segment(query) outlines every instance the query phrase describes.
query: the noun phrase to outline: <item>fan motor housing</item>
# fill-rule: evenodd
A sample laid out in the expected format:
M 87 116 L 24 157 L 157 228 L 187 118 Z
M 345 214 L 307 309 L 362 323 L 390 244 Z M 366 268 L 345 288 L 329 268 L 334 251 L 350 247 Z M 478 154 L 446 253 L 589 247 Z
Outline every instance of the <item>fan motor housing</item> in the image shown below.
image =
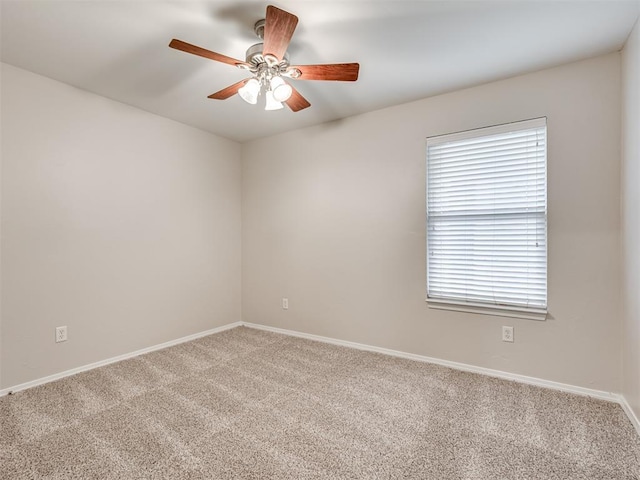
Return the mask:
M 263 54 L 263 43 L 259 43 L 251 46 L 246 52 L 246 62 L 253 65 L 258 66 L 267 62 Z M 285 53 L 282 60 L 277 64 L 282 68 L 286 68 L 290 65 L 289 61 L 289 57 L 288 53 Z

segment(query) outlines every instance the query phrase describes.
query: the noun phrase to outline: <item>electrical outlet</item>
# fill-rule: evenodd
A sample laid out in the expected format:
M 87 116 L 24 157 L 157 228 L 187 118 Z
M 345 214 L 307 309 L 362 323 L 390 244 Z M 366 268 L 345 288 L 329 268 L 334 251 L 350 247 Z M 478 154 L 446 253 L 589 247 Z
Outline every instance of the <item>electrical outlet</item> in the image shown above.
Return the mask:
M 289 308 L 289 305 L 288 298 L 282 298 L 282 309 L 286 309 L 285 310 Z
M 502 326 L 502 341 L 507 342 L 514 342 L 514 327 L 512 326 Z
M 67 326 L 59 326 L 61 327 L 56 327 L 55 332 L 55 339 L 56 343 L 67 341 Z

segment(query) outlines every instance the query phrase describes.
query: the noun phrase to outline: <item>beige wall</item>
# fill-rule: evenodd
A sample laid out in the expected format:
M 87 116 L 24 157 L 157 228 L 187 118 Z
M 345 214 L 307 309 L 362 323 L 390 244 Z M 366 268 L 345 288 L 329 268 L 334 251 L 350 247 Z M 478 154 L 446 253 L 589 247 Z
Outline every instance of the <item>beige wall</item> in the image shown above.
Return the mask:
M 256 141 L 240 146 L 212 135 L 2 64 L 2 297 L 0 389 L 239 320 L 240 320 L 240 207 L 242 199 L 242 304 L 244 320 L 436 357 L 601 390 L 622 390 L 620 338 L 626 339 L 624 390 L 630 402 L 638 409 L 640 363 L 634 353 L 640 334 L 637 297 L 639 268 L 626 268 L 628 323 L 621 330 L 620 291 L 620 55 L 609 55 Z M 425 303 L 424 147 L 427 136 L 540 116 L 549 117 L 549 320 L 541 322 L 432 310 Z M 627 265 L 639 265 L 638 176 L 638 108 L 626 108 L 626 177 L 625 229 Z M 638 76 L 637 29 L 624 54 L 625 105 L 639 98 L 631 86 Z M 515 344 L 500 341 L 500 325 L 515 325 Z M 69 342 L 54 344 L 54 327 L 68 325 Z M 281 297 L 289 297 L 290 309 L 280 308 Z
M 4 384 L 3 385 L 2 376 L 2 364 L 3 364 L 2 360 L 3 356 L 2 351 L 3 338 L 2 315 L 2 294 L 1 296 L 2 288 L 1 282 L 2 256 L 2 230 L 1 226 L 2 222 L 0 221 L 0 390 Z M 2 177 L 2 150 L 3 140 L 2 119 L 1 110 L 0 113 L 0 218 L 1 220 L 1 203 L 2 197 L 1 193 Z M 0 61 L 0 110 L 2 103 L 2 77 L 3 63 Z
M 7 387 L 240 320 L 240 185 L 241 177 L 239 144 L 74 88 L 5 64 L 2 68 L 2 348 L 2 387 Z M 68 325 L 68 342 L 54 344 L 54 327 Z
M 243 320 L 404 351 L 606 391 L 621 391 L 621 376 L 619 159 L 620 155 L 620 54 L 613 54 L 555 68 L 243 144 Z M 549 320 L 541 322 L 428 309 L 425 300 L 425 137 L 542 116 L 548 117 L 549 239 Z M 515 325 L 515 344 L 501 342 L 501 325 Z M 281 297 L 289 297 L 289 310 L 281 310 Z
M 624 321 L 623 336 L 624 363 L 623 372 L 623 394 L 639 419 L 640 417 L 640 24 L 637 23 L 625 46 L 622 56 L 622 82 L 623 86 L 622 101 L 623 106 L 622 145 L 622 233 Z

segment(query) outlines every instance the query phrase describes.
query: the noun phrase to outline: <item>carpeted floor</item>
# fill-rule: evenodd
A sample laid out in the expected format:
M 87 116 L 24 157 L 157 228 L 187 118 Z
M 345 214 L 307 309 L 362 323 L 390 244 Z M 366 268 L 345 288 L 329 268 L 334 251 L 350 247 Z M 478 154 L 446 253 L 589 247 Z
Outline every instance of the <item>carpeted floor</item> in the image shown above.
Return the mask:
M 0 398 L 0 478 L 5 479 L 374 479 L 640 479 L 640 440 L 619 405 L 431 365 L 240 327 Z

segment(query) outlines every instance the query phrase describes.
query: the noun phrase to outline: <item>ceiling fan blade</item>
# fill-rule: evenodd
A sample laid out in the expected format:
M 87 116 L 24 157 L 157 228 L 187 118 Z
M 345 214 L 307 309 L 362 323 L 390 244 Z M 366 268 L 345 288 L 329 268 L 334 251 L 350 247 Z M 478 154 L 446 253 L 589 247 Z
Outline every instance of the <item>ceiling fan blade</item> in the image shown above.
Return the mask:
M 358 79 L 359 69 L 359 63 L 343 63 L 344 64 L 298 65 L 289 67 L 289 70 L 297 69 L 302 74 L 296 79 L 303 80 L 341 81 L 355 81 Z
M 263 55 L 274 55 L 278 60 L 282 60 L 287 49 L 298 22 L 298 17 L 269 4 L 266 11 L 266 16 L 264 30 Z
M 311 105 L 296 89 L 292 87 L 292 93 L 289 99 L 285 101 L 288 106 L 293 112 L 297 112 L 306 108 Z
M 173 38 L 169 45 L 169 47 L 206 58 L 231 65 L 235 66 L 240 65 L 246 65 L 246 62 L 245 62 L 196 46 Z
M 244 79 L 219 91 L 208 96 L 208 98 L 220 100 L 224 100 L 236 94 L 241 87 L 248 81 L 248 79 Z

